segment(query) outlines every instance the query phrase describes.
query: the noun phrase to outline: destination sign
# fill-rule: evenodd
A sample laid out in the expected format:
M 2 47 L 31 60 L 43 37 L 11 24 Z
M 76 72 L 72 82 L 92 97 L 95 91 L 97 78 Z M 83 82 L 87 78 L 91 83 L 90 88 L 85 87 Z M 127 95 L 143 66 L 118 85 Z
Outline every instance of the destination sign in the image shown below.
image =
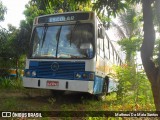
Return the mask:
M 63 14 L 55 15 L 45 16 L 39 17 L 38 22 L 39 23 L 47 23 L 58 22 L 71 21 L 84 20 L 88 20 L 89 18 L 89 13 L 66 13 L 68 14 Z

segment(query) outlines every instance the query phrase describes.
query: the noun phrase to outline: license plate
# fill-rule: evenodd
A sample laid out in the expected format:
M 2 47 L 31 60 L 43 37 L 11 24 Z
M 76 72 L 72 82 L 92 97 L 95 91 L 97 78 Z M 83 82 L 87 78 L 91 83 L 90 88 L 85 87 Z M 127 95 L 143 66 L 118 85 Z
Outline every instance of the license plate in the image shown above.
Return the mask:
M 59 86 L 59 82 L 57 81 L 47 81 L 47 86 Z

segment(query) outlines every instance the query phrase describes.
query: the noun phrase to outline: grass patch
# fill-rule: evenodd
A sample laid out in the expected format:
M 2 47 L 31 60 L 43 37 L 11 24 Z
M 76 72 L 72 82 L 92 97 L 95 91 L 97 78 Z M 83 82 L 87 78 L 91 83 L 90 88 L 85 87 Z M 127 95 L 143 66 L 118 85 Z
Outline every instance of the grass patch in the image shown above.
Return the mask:
M 3 89 L 23 89 L 22 83 L 22 79 L 21 78 L 17 79 L 11 78 L 0 78 L 0 88 Z
M 11 99 L 9 98 L 5 99 L 3 99 L 3 102 L 1 99 L 1 104 L 0 111 L 8 110 L 13 111 L 11 110 L 15 110 L 15 107 L 17 110 L 17 104 L 18 106 L 16 99 L 14 98 Z
M 87 96 L 87 98 L 83 97 L 79 97 L 79 102 L 76 101 L 74 104 L 74 102 L 76 98 L 74 95 L 66 97 L 64 96 L 53 97 L 51 94 L 49 95 L 47 90 L 39 89 L 27 89 L 23 88 L 21 79 L 15 80 L 17 79 L 6 78 L 2 80 L 0 77 L 0 101 L 1 105 L 0 107 L 0 111 L 51 111 L 100 111 L 124 111 L 122 110 L 129 111 L 143 111 L 147 110 L 150 111 L 154 111 L 155 109 L 154 104 L 149 103 L 149 101 L 143 102 L 144 101 L 139 101 L 139 103 L 135 104 L 135 103 L 132 99 L 132 97 L 127 97 L 125 98 L 129 101 L 125 102 L 121 102 L 123 101 L 117 99 L 117 97 L 116 93 L 112 93 L 106 96 L 106 100 L 104 101 L 98 101 L 92 98 Z M 101 117 L 92 117 L 88 116 L 81 119 L 88 120 L 104 120 L 107 118 L 103 116 Z M 62 117 L 58 119 L 67 120 L 73 119 L 70 117 Z M 48 120 L 51 118 L 40 118 L 40 120 Z M 110 117 L 106 119 L 114 120 L 114 118 Z M 27 94 L 32 94 L 32 96 L 28 96 Z M 121 118 L 117 118 L 117 120 L 121 120 Z M 63 115 L 67 114 L 67 112 Z M 146 103 L 148 104 L 143 104 Z

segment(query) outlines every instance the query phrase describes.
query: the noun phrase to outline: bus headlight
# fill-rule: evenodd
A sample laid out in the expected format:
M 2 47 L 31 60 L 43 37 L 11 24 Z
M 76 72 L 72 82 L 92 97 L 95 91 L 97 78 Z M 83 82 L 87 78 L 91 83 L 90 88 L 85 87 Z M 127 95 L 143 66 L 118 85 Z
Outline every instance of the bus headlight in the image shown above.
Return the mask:
M 81 74 L 77 73 L 75 75 L 76 80 L 77 79 L 81 78 Z
M 26 71 L 25 74 L 26 77 L 29 77 L 31 73 L 29 72 L 31 71 Z
M 94 80 L 94 73 L 90 73 L 89 76 L 89 80 Z
M 36 75 L 36 71 L 32 71 L 32 77 L 35 77 Z
M 88 77 L 89 76 L 85 73 L 83 73 L 82 76 L 83 79 L 87 79 Z
M 95 76 L 95 73 L 94 72 L 84 71 L 86 72 L 81 72 L 77 73 L 79 72 L 74 73 L 74 78 L 77 79 L 85 80 L 89 80 L 93 81 Z

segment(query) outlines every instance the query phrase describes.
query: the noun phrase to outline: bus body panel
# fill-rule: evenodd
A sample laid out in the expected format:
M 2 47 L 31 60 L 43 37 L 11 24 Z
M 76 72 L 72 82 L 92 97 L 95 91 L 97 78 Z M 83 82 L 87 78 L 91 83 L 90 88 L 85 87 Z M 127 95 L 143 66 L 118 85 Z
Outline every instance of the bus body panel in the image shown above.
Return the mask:
M 83 92 L 87 92 L 92 94 L 93 92 L 93 88 L 94 82 L 92 81 L 87 81 L 73 80 L 69 80 L 57 79 L 53 79 L 37 78 L 28 78 L 24 77 L 23 80 L 23 86 L 30 88 L 40 88 L 44 89 L 59 90 L 72 91 Z M 47 81 L 52 82 L 52 81 L 57 82 L 58 82 L 58 85 L 47 85 Z
M 67 60 L 57 59 L 26 59 L 26 64 L 25 69 L 29 69 L 30 60 L 31 61 L 35 61 L 39 62 L 37 61 L 42 62 L 40 61 L 44 62 L 43 61 L 45 62 L 46 61 L 55 62 L 59 62 L 57 61 L 62 62 L 84 62 L 85 64 L 85 71 L 93 71 L 94 72 L 96 68 L 96 63 L 95 65 L 96 58 L 92 58 L 94 59 L 86 60 L 79 60 L 67 59 L 69 60 L 65 59 Z
M 36 27 L 45 27 L 45 31 L 43 32 L 45 32 L 49 29 L 46 27 L 55 26 L 60 26 L 58 31 L 56 35 L 56 40 L 61 38 L 60 37 L 60 33 L 62 28 L 62 26 L 73 25 L 71 26 L 76 25 L 72 28 L 75 32 L 75 28 L 79 25 L 86 24 L 84 23 L 91 24 L 92 27 L 93 25 L 93 32 L 92 34 L 94 38 L 92 40 L 94 48 L 93 51 L 95 52 L 91 59 L 78 59 L 80 58 L 72 59 L 73 58 L 65 59 L 61 58 L 63 59 L 57 57 L 57 51 L 56 53 L 56 57 L 58 58 L 30 58 L 26 59 L 26 68 L 25 66 L 26 71 L 33 72 L 34 70 L 38 73 L 37 77 L 31 77 L 33 76 L 26 77 L 26 75 L 23 79 L 23 87 L 48 89 L 61 90 L 72 91 L 87 92 L 93 94 L 102 94 L 103 84 L 107 75 L 108 77 L 111 72 L 112 74 L 112 66 L 114 65 L 112 52 L 114 48 L 106 34 L 103 39 L 102 37 L 104 36 L 98 34 L 101 34 L 103 26 L 103 23 L 100 21 L 95 12 L 72 12 L 71 13 L 67 13 L 48 15 L 37 17 L 34 22 L 32 32 L 31 39 L 33 36 L 34 38 L 34 29 L 36 29 Z M 59 76 L 55 74 L 58 74 L 53 70 L 56 69 L 56 64 L 61 64 L 70 65 L 72 66 L 68 71 L 66 67 L 60 65 L 60 69 L 63 70 L 63 69 L 70 74 L 72 74 L 72 77 L 68 77 L 67 73 L 63 74 L 57 73 L 60 75 Z M 87 73 L 88 75 L 93 74 L 93 80 L 85 79 L 81 78 L 83 73 Z M 79 63 L 85 63 L 80 65 L 81 66 L 85 65 L 84 69 L 81 71 L 75 70 L 76 72 L 75 73 L 72 69 L 76 68 L 78 69 L 80 68 L 75 66 Z M 88 17 L 87 16 L 82 14 L 88 13 L 89 15 L 88 19 L 84 19 Z M 36 64 L 42 63 L 44 62 L 43 66 L 39 66 Z M 81 75 L 80 79 L 75 79 L 79 74 Z M 82 35 L 78 37 L 82 39 L 85 35 L 86 34 Z M 37 23 L 38 19 L 42 19 L 40 23 Z M 79 13 L 83 16 L 82 18 L 78 16 Z M 49 23 L 43 23 L 43 21 L 49 21 Z M 76 13 L 75 20 L 73 20 L 74 18 L 72 15 L 75 15 Z M 78 31 L 83 33 L 86 29 L 80 31 Z M 45 67 L 45 63 L 46 64 L 50 65 L 47 67 Z M 31 42 L 35 42 L 32 39 L 31 40 Z M 45 39 L 43 37 L 43 43 Z M 71 39 L 70 41 L 70 46 L 71 44 Z M 76 65 L 71 65 L 72 63 Z M 76 19 L 80 19 L 81 20 L 76 20 Z M 58 48 L 55 50 L 58 51 Z M 59 32 L 59 36 L 58 38 L 58 34 Z M 59 43 L 57 43 L 58 47 Z M 41 73 L 38 71 L 42 71 Z M 47 74 L 45 73 L 47 70 Z M 44 72 L 44 76 L 42 72 Z M 114 52 L 117 54 L 116 51 Z M 36 68 L 33 70 L 31 69 Z M 88 37 L 90 37 L 89 34 Z M 58 17 L 53 17 L 56 16 Z M 71 33 L 72 35 L 72 30 Z M 117 55 L 116 57 L 117 60 Z M 55 63 L 55 68 L 54 66 Z
M 35 88 L 52 89 L 57 90 L 74 91 L 83 92 L 87 92 L 93 94 L 94 94 L 94 90 L 93 92 L 94 86 L 94 81 L 84 80 L 67 80 L 67 76 L 66 79 L 44 78 L 37 78 L 27 77 L 23 77 L 23 85 L 24 87 Z M 84 62 L 85 64 L 85 68 L 84 72 L 89 71 L 95 71 L 95 65 L 93 64 L 95 60 L 95 57 L 94 59 L 88 60 L 59 60 L 47 59 L 49 60 L 43 59 L 27 59 L 26 62 L 26 66 L 25 70 L 30 69 L 30 67 L 36 66 L 37 63 L 35 62 L 52 62 L 50 63 L 59 62 L 63 62 L 61 61 L 68 63 L 68 62 L 71 63 L 73 62 L 74 63 Z M 57 86 L 50 87 L 52 86 L 47 86 L 47 81 L 55 81 L 59 83 L 59 84 L 58 88 Z M 66 84 L 68 84 L 68 88 L 66 88 Z M 33 64 L 30 64 L 31 63 Z
M 102 45 L 102 44 L 105 40 L 104 41 L 105 37 L 103 39 L 98 37 L 100 36 L 98 35 L 100 30 L 101 28 L 102 30 L 103 24 L 96 15 L 95 18 L 95 33 L 96 37 L 95 41 L 96 51 L 95 55 L 96 53 L 96 62 L 94 63 L 96 66 L 95 73 L 94 88 L 94 94 L 101 94 L 102 92 L 103 86 L 105 75 L 105 66 L 104 55 L 104 51 L 103 51 L 104 49 Z
M 94 94 L 101 94 L 102 92 L 103 85 L 104 79 L 103 77 L 95 76 L 94 85 L 94 89 L 93 87 Z

